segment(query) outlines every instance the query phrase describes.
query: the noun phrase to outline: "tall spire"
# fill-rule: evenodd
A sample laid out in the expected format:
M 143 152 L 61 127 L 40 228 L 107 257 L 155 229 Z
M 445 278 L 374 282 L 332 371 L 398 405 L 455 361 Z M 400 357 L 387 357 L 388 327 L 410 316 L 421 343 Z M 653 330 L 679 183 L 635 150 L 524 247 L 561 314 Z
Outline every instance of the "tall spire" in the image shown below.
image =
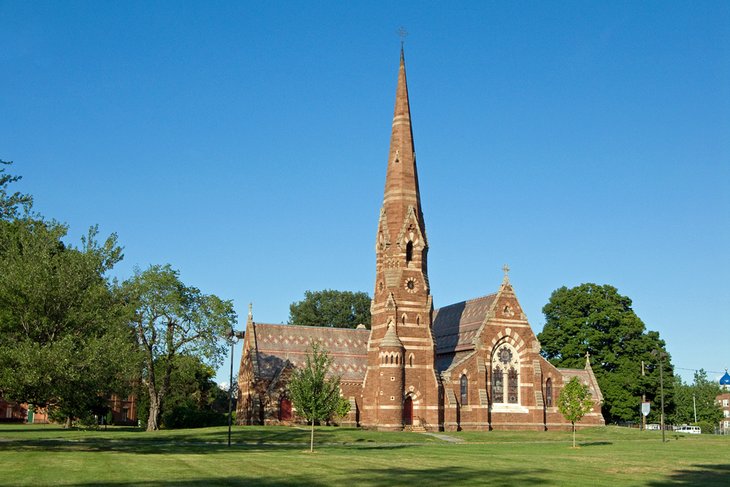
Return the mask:
M 423 224 L 414 147 L 404 55 L 403 49 L 401 47 L 399 70 L 389 155 L 384 198 L 384 206 L 390 206 L 389 219 L 402 221 L 405 217 L 409 206 L 413 207 L 421 225 Z M 389 205 L 388 202 L 399 202 L 395 205 Z

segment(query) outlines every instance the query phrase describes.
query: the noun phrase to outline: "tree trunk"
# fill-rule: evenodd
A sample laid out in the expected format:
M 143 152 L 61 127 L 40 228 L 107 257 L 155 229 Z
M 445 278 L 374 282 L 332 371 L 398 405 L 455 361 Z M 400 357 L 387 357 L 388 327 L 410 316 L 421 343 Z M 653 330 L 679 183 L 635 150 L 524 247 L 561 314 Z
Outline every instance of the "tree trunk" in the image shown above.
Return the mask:
M 148 388 L 150 399 L 149 412 L 146 431 L 154 431 L 159 430 L 159 418 L 161 411 L 161 400 L 160 396 L 157 392 L 151 382 Z
M 572 422 L 573 441 L 573 448 L 577 447 L 576 446 L 576 439 L 575 434 L 576 430 L 575 426 L 575 422 Z
M 72 427 L 73 423 L 73 419 L 71 416 L 67 416 L 65 420 L 64 427 L 65 429 L 69 429 Z
M 310 453 L 314 452 L 313 451 L 313 447 L 314 431 L 314 425 L 315 421 L 313 417 L 311 423 L 310 447 Z

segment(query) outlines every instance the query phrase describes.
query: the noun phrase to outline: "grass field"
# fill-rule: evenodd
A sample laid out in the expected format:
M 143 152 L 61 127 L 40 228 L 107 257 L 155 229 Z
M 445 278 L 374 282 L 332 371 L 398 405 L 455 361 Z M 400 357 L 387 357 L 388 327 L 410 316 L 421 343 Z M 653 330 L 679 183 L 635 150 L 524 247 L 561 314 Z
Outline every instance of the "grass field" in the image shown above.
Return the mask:
M 495 485 L 514 486 L 533 484 L 563 486 L 621 485 L 646 486 L 691 485 L 730 486 L 730 437 L 668 434 L 666 443 L 661 443 L 661 434 L 613 427 L 584 429 L 578 433 L 579 448 L 572 449 L 569 432 L 469 432 L 447 433 L 445 438 L 417 433 L 387 433 L 344 428 L 317 428 L 315 454 L 308 453 L 308 429 L 282 427 L 234 427 L 232 448 L 226 445 L 226 428 L 165 431 L 149 433 L 131 429 L 110 429 L 106 431 L 65 430 L 55 426 L 29 425 L 0 425 L 0 486 L 198 486 L 221 485 L 290 486 L 314 485 L 383 486 Z

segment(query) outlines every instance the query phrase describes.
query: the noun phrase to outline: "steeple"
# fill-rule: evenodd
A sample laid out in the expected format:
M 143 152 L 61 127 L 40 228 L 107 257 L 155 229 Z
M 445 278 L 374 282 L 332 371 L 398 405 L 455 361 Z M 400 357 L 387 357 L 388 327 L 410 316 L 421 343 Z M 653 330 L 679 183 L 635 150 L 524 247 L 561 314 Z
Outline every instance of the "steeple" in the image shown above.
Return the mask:
M 401 50 L 395 105 L 387 166 L 385 188 L 376 237 L 376 278 L 371 310 L 371 332 L 368 344 L 368 369 L 363 388 L 363 425 L 386 429 L 399 429 L 413 424 L 415 416 L 430 424 L 438 424 L 438 410 L 423 409 L 433 395 L 436 402 L 439 387 L 434 368 L 435 350 L 431 331 L 433 305 L 427 273 L 427 244 L 420 198 L 403 49 Z
M 390 220 L 402 221 L 406 216 L 409 207 L 413 207 L 425 237 L 425 229 L 423 225 L 414 142 L 411 122 L 409 98 L 403 49 L 401 47 L 400 63 L 398 77 L 394 112 L 384 196 L 384 207 L 388 205 L 388 214 Z

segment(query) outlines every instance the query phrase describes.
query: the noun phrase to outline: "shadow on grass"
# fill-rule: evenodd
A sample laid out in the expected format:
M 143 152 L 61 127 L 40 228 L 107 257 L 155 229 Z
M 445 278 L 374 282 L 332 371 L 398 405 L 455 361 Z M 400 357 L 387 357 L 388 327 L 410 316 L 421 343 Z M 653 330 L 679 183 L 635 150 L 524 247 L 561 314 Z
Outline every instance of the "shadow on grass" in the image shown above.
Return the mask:
M 309 442 L 274 443 L 261 441 L 244 443 L 233 443 L 230 448 L 224 443 L 178 442 L 173 441 L 145 442 L 117 440 L 113 441 L 87 440 L 75 441 L 61 440 L 63 441 L 44 440 L 40 441 L 7 442 L 2 446 L 17 452 L 30 452 L 34 451 L 53 452 L 115 452 L 142 455 L 195 454 L 205 455 L 231 452 L 278 451 L 301 451 L 308 450 Z M 417 448 L 422 445 L 365 443 L 367 444 L 315 444 L 315 450 L 342 446 L 350 450 L 399 450 L 409 448 Z
M 578 446 L 582 447 L 599 446 L 603 446 L 612 445 L 613 443 L 614 442 L 604 441 L 596 441 L 592 442 L 579 442 Z
M 721 486 L 725 487 L 730 485 L 730 464 L 706 465 L 698 464 L 693 466 L 692 470 L 685 469 L 674 472 L 668 478 L 660 480 L 647 482 L 647 485 L 651 487 L 676 486 L 680 486 L 684 485 L 691 486 Z
M 347 474 L 347 483 L 353 485 L 381 486 L 416 485 L 427 481 L 430 486 L 447 485 L 485 485 L 518 486 L 530 484 L 553 485 L 558 484 L 546 482 L 543 475 L 548 471 L 537 469 L 526 471 L 497 472 L 488 470 L 457 467 L 431 468 L 410 468 L 371 469 L 361 469 L 353 470 Z M 190 486 L 195 487 L 223 485 L 253 485 L 266 487 L 273 486 L 291 487 L 298 486 L 316 486 L 337 485 L 341 483 L 335 480 L 326 481 L 305 475 L 290 475 L 278 477 L 274 472 L 266 478 L 256 478 L 240 476 L 145 482 L 124 482 L 86 483 L 72 484 L 76 487 L 122 487 L 126 486 L 153 487 L 161 486 L 172 487 Z

